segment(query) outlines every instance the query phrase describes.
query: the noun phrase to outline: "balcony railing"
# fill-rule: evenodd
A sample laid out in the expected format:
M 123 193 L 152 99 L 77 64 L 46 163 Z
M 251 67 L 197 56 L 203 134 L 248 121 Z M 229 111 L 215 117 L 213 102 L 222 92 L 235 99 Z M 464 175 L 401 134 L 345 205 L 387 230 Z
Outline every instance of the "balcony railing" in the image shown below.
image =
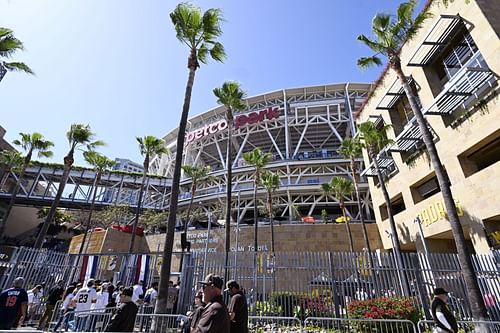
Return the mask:
M 444 86 L 443 90 L 439 93 L 430 105 L 424 110 L 424 114 L 431 115 L 443 115 L 452 113 L 461 106 L 466 108 L 476 101 L 489 90 L 496 85 L 497 79 L 495 75 L 486 64 L 480 52 L 477 52 Z
M 385 179 L 389 178 L 398 171 L 397 167 L 391 155 L 383 150 L 378 154 L 376 158 L 378 163 L 379 168 L 381 171 L 382 175 Z M 378 177 L 377 173 L 374 161 L 373 161 L 361 172 L 361 177 Z

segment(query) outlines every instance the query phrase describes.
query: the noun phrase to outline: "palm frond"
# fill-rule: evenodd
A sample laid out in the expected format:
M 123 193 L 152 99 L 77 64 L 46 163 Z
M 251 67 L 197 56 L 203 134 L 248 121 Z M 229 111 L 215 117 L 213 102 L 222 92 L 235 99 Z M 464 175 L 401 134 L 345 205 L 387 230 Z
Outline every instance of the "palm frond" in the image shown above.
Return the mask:
M 225 50 L 222 44 L 218 42 L 214 43 L 214 44 L 210 50 L 210 54 L 213 59 L 217 61 L 222 62 L 226 59 L 227 56 L 226 55 Z
M 364 69 L 375 66 L 379 66 L 382 65 L 382 60 L 378 57 L 374 55 L 374 56 L 369 57 L 365 57 L 359 58 L 357 62 L 357 66 L 362 69 Z
M 197 56 L 198 60 L 204 64 L 207 64 L 207 58 L 209 50 L 206 44 L 204 42 L 200 47 L 197 52 Z
M 5 68 L 11 71 L 19 71 L 34 75 L 35 74 L 31 68 L 25 64 L 21 62 L 8 62 L 10 63 L 4 62 L 3 64 Z
M 12 35 L 13 33 L 13 31 L 11 29 L 3 27 L 0 27 L 0 39 L 6 37 L 4 36 Z
M 366 45 L 375 52 L 382 53 L 386 50 L 385 49 L 384 45 L 382 45 L 372 40 L 366 36 L 362 34 L 357 37 L 357 40 L 360 41 Z
M 19 50 L 23 50 L 24 48 L 23 43 L 12 35 L 8 35 L 0 39 L 0 56 L 9 58 L 12 54 Z

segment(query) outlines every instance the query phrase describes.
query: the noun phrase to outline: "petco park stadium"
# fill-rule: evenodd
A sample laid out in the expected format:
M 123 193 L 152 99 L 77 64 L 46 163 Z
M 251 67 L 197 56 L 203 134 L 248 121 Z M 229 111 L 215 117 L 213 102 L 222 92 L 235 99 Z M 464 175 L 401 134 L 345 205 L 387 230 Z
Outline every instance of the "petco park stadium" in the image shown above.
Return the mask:
M 280 175 L 281 183 L 274 195 L 275 219 L 287 223 L 322 221 L 325 217 L 325 209 L 329 220 L 334 220 L 342 214 L 338 202 L 333 196 L 324 196 L 320 185 L 330 181 L 333 176 L 349 176 L 349 161 L 342 158 L 337 151 L 343 139 L 352 136 L 355 130 L 354 115 L 367 95 L 370 84 L 345 83 L 279 90 L 245 99 L 246 109 L 235 114 L 234 120 L 233 147 L 233 223 L 253 224 L 253 167 L 246 165 L 242 154 L 257 148 L 272 155 L 267 169 Z M 225 117 L 225 107 L 221 106 L 198 115 L 188 120 L 183 165 L 210 166 L 213 179 L 198 186 L 193 205 L 207 216 L 212 212 L 220 211 L 225 202 L 226 180 L 226 151 L 228 127 Z M 171 153 L 154 157 L 151 168 L 163 176 L 172 177 L 174 164 L 178 129 L 174 129 L 163 138 Z M 366 179 L 361 179 L 362 207 L 367 221 L 373 221 Z M 191 182 L 190 178 L 182 178 L 179 209 L 186 209 L 189 203 Z M 353 223 L 359 221 L 359 213 L 355 197 L 346 199 L 347 213 Z M 259 189 L 259 222 L 266 223 L 266 215 L 262 208 L 266 195 L 264 189 Z M 357 170 L 363 170 L 361 158 Z M 217 213 L 219 220 L 225 215 Z

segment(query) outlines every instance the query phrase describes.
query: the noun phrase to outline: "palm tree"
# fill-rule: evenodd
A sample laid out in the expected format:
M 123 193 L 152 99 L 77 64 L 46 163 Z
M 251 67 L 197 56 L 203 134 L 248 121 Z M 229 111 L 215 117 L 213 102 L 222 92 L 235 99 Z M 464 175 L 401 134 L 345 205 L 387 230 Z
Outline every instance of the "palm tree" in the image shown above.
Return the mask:
M 249 152 L 245 152 L 243 155 L 245 162 L 255 168 L 254 175 L 254 190 L 253 197 L 254 207 L 253 211 L 254 217 L 254 251 L 257 252 L 258 246 L 258 217 L 257 196 L 258 188 L 261 183 L 261 177 L 263 173 L 265 167 L 268 163 L 271 155 L 269 153 L 263 154 L 259 148 L 255 148 L 254 150 Z
M 105 156 L 101 154 L 94 151 L 87 151 L 83 153 L 85 161 L 93 167 L 96 174 L 93 187 L 92 187 L 91 191 L 93 191 L 92 196 L 91 205 L 88 214 L 85 228 L 79 251 L 79 255 L 83 252 L 84 246 L 85 241 L 91 227 L 92 216 L 94 209 L 95 205 L 95 201 L 97 194 L 101 178 L 103 173 L 111 169 L 116 163 L 115 161 L 109 159 Z
M 474 319 L 479 320 L 486 318 L 487 314 L 480 290 L 476 275 L 474 273 L 471 257 L 466 245 L 464 233 L 457 211 L 451 190 L 451 184 L 448 176 L 440 160 L 430 129 L 415 95 L 401 67 L 400 51 L 405 42 L 413 38 L 421 27 L 424 21 L 432 15 L 426 11 L 422 12 L 413 18 L 414 11 L 417 4 L 417 0 L 411 0 L 399 5 L 396 18 L 389 14 L 380 13 L 375 16 L 372 23 L 372 29 L 376 39 L 371 39 L 362 34 L 357 38 L 376 53 L 370 57 L 366 57 L 358 59 L 358 65 L 362 68 L 375 65 L 382 65 L 379 55 L 387 57 L 390 68 L 394 70 L 402 85 L 421 132 L 423 140 L 436 175 L 457 249 L 459 261 L 463 271 L 467 290 L 471 300 L 471 307 Z
M 165 154 L 169 151 L 164 145 L 164 141 L 153 136 L 150 135 L 142 137 L 135 137 L 139 145 L 139 149 L 141 154 L 144 158 L 143 165 L 143 175 L 140 189 L 136 209 L 131 238 L 130 240 L 128 253 L 130 254 L 133 252 L 136 234 L 137 226 L 139 221 L 139 217 L 141 209 L 143 194 L 149 170 L 150 159 L 155 155 Z
M 218 9 L 209 9 L 202 14 L 200 8 L 187 3 L 180 3 L 169 16 L 175 28 L 177 38 L 190 49 L 187 66 L 189 70 L 189 75 L 185 91 L 183 107 L 177 135 L 176 154 L 169 208 L 169 214 L 165 244 L 162 261 L 157 303 L 155 313 L 167 313 L 167 306 L 168 288 L 170 277 L 170 269 L 178 204 L 178 200 L 181 170 L 187 120 L 190 107 L 191 96 L 196 70 L 200 67 L 200 63 L 206 63 L 209 57 L 221 63 L 225 57 L 224 46 L 216 40 L 222 33 L 220 26 L 222 19 L 222 12 Z
M 36 152 L 38 157 L 51 157 L 54 153 L 49 149 L 55 145 L 51 141 L 45 140 L 42 134 L 35 132 L 31 134 L 27 133 L 19 133 L 22 139 L 18 140 L 14 140 L 13 143 L 21 148 L 26 152 L 17 182 L 14 188 L 7 208 L 4 216 L 0 224 L 0 237 L 2 236 L 9 216 L 15 203 L 17 193 L 22 183 L 26 169 L 29 166 L 33 153 Z
M 274 233 L 273 209 L 273 194 L 275 190 L 279 188 L 280 184 L 280 180 L 279 175 L 268 171 L 267 171 L 262 174 L 261 181 L 261 185 L 266 189 L 267 195 L 267 207 L 271 229 L 271 248 L 272 256 L 274 257 L 275 248 Z
M 0 152 L 0 191 L 2 191 L 7 181 L 10 171 L 19 171 L 23 163 L 23 159 L 22 155 L 18 152 L 13 150 L 5 150 Z
M 226 158 L 227 179 L 226 184 L 226 210 L 225 233 L 225 280 L 228 281 L 227 268 L 229 264 L 230 238 L 230 233 L 232 190 L 232 166 L 233 162 L 232 151 L 232 135 L 234 123 L 234 117 L 233 112 L 237 112 L 244 109 L 246 106 L 243 100 L 245 93 L 237 82 L 231 81 L 227 81 L 223 83 L 222 87 L 215 88 L 213 91 L 214 95 L 219 99 L 216 101 L 226 107 L 226 119 L 228 126 L 227 151 Z
M 356 190 L 352 182 L 345 178 L 336 176 L 331 179 L 330 183 L 325 183 L 320 186 L 325 194 L 325 195 L 329 195 L 333 194 L 337 199 L 339 203 L 341 209 L 344 222 L 346 226 L 346 230 L 348 235 L 350 249 L 351 253 L 354 253 L 354 248 L 350 224 L 346 215 L 345 201 L 345 197 L 351 195 Z
M 358 209 L 362 226 L 364 241 L 366 250 L 370 253 L 371 249 L 369 243 L 368 235 L 361 203 L 360 192 L 359 190 L 357 169 L 356 160 L 357 159 L 362 157 L 362 146 L 358 139 L 351 138 L 347 138 L 342 141 L 339 151 L 338 151 L 345 159 L 349 159 L 351 172 L 352 177 L 356 195 Z
M 78 124 L 72 124 L 69 131 L 66 134 L 70 149 L 64 159 L 64 167 L 63 171 L 57 192 L 50 209 L 48 212 L 44 222 L 33 247 L 38 249 L 42 247 L 47 231 L 53 219 L 62 196 L 74 162 L 74 154 L 76 150 L 87 151 L 91 151 L 100 146 L 104 146 L 104 142 L 99 140 L 95 140 L 95 135 L 91 130 L 90 125 Z
M 191 185 L 190 192 L 191 196 L 186 217 L 186 220 L 184 224 L 184 233 L 186 234 L 193 202 L 195 197 L 198 186 L 207 181 L 211 180 L 214 177 L 208 176 L 211 171 L 210 166 L 199 166 L 185 165 L 181 168 L 187 176 L 191 179 Z
M 23 43 L 18 39 L 14 37 L 13 31 L 7 28 L 0 27 L 0 58 L 9 58 L 16 52 L 24 49 Z M 21 62 L 7 62 L 0 59 L 0 82 L 8 71 L 21 71 L 33 75 L 34 73 L 29 66 Z

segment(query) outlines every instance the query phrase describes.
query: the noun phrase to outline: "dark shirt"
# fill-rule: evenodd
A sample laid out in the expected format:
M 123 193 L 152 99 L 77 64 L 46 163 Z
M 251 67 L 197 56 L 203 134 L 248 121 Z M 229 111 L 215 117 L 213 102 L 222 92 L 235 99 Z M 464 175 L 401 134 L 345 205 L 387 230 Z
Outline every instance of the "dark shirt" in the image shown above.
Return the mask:
M 22 288 L 11 288 L 4 291 L 0 294 L 0 329 L 4 330 L 8 330 L 12 328 L 16 322 L 22 304 L 28 302 L 28 296 L 26 290 Z
M 457 322 L 451 311 L 449 309 L 445 302 L 438 298 L 434 298 L 431 305 L 432 315 L 437 326 L 447 332 L 458 332 L 458 327 Z M 450 325 L 453 330 L 453 331 L 448 330 L 446 326 L 437 319 L 436 312 L 440 312 L 444 315 L 446 320 Z
M 228 307 L 229 312 L 233 312 L 235 314 L 234 319 L 230 323 L 230 333 L 248 333 L 248 311 L 246 298 L 244 294 L 240 291 L 233 295 L 230 302 L 229 309 Z
M 61 299 L 64 292 L 64 290 L 62 287 L 56 286 L 50 290 L 48 298 L 48 304 L 55 305 Z
M 110 332 L 133 332 L 136 317 L 138 310 L 137 305 L 133 302 L 129 302 L 125 303 L 122 303 L 117 309 L 111 320 L 106 327 L 105 331 Z
M 230 329 L 229 316 L 227 308 L 221 296 L 217 296 L 210 301 L 203 309 L 201 313 L 197 319 L 191 331 L 193 333 L 229 333 Z

